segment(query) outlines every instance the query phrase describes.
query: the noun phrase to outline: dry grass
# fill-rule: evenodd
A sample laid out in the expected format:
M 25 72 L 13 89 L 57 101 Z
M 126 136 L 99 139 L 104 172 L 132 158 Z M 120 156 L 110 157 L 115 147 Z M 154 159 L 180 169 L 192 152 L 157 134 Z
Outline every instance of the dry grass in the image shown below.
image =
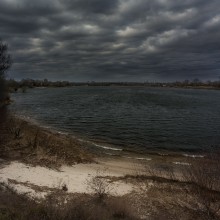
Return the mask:
M 2 158 L 21 160 L 24 162 L 35 165 L 39 164 L 44 166 L 53 167 L 58 167 L 63 164 L 71 165 L 77 163 L 85 163 L 93 161 L 93 157 L 91 153 L 87 152 L 82 144 L 78 141 L 67 135 L 60 135 L 59 133 L 53 132 L 32 124 L 24 120 L 9 116 L 1 125 L 1 131 L 4 136 L 3 138 L 1 134 L 2 140 L 4 137 L 4 144 L 1 144 L 0 155 L 1 159 Z
M 220 219 L 220 167 L 219 160 L 220 156 L 217 151 L 213 153 L 207 154 L 205 158 L 192 158 L 187 161 L 189 165 L 185 166 L 169 164 L 165 166 L 150 166 L 149 162 L 146 165 L 145 174 L 143 173 L 135 176 L 129 175 L 122 177 L 114 177 L 113 180 L 122 180 L 134 184 L 139 190 L 127 196 L 127 201 L 137 210 L 137 215 L 143 217 L 143 219 L 174 219 L 189 220 L 193 219 L 198 220 L 215 220 Z
M 102 201 L 107 197 L 109 196 L 112 190 L 111 182 L 107 179 L 103 177 L 108 175 L 106 175 L 106 170 L 97 170 L 95 176 L 88 179 L 87 182 L 86 181 L 88 191 L 90 191 L 96 197 L 98 201 Z
M 192 164 L 190 168 L 186 169 L 183 175 L 184 179 L 188 182 L 192 184 L 191 189 L 186 194 L 192 196 L 197 200 L 196 209 L 205 215 L 207 219 L 220 219 L 220 171 L 219 156 L 218 152 L 215 153 L 210 153 L 206 159 L 195 161 Z
M 171 166 L 167 166 L 164 171 L 152 169 L 148 166 L 146 166 L 146 176 L 139 176 L 139 178 L 150 180 L 152 181 L 154 186 L 149 189 L 145 194 L 151 197 L 157 198 L 156 212 L 154 212 L 156 219 L 160 219 L 159 216 L 165 215 L 164 219 L 178 219 L 179 212 L 188 213 L 187 215 L 182 215 L 181 219 L 194 219 L 215 220 L 220 219 L 220 167 L 219 160 L 220 156 L 218 152 L 211 152 L 211 149 L 210 152 L 205 158 L 193 159 L 189 161 L 190 166 L 184 166 L 178 170 Z M 176 210 L 173 214 L 171 210 Z M 161 199 L 158 194 L 160 194 Z
M 18 195 L 14 192 L 1 186 L 0 189 L 0 219 L 3 220 L 41 220 L 117 220 L 121 219 L 128 220 L 132 220 L 139 219 L 134 216 L 130 206 L 128 206 L 126 200 L 112 197 L 98 202 L 94 197 L 87 195 L 74 195 L 68 200 L 67 204 L 63 205 L 65 203 L 58 204 L 56 199 L 51 198 L 43 202 L 39 203 L 29 199 L 23 195 Z

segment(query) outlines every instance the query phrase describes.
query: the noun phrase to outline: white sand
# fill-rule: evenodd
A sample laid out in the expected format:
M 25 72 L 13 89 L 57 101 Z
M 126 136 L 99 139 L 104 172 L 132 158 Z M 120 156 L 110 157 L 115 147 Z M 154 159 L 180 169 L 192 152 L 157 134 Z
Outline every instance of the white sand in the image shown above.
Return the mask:
M 97 170 L 101 170 L 102 172 L 98 174 L 104 177 L 111 176 L 117 176 L 115 177 L 123 176 L 127 174 L 134 174 L 135 166 L 126 162 L 116 161 L 107 161 L 109 162 L 100 161 L 100 164 L 80 164 L 72 166 L 64 166 L 58 171 L 43 167 L 39 166 L 34 167 L 18 162 L 13 162 L 0 168 L 0 182 L 4 183 L 15 189 L 19 193 L 25 193 L 31 197 L 39 198 L 43 198 L 54 189 L 61 189 L 64 184 L 67 186 L 69 193 L 92 193 L 88 188 L 87 181 L 93 177 L 97 176 Z M 120 196 L 129 193 L 134 189 L 133 185 L 120 181 L 116 181 L 111 184 L 111 194 Z

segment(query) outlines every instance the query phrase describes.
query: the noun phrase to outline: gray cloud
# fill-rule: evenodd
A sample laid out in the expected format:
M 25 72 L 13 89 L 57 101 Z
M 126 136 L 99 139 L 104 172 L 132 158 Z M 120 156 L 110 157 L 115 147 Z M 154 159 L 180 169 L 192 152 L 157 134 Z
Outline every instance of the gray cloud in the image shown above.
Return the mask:
M 220 15 L 219 11 L 220 3 L 216 0 L 209 1 L 205 0 L 113 0 L 43 0 L 34 1 L 24 0 L 0 0 L 0 37 L 10 45 L 10 51 L 13 56 L 14 64 L 9 74 L 10 77 L 21 78 L 48 78 L 52 80 L 62 79 L 76 81 L 85 81 L 89 80 L 100 81 L 130 81 L 157 80 L 166 81 L 198 78 L 218 80 L 220 64 Z

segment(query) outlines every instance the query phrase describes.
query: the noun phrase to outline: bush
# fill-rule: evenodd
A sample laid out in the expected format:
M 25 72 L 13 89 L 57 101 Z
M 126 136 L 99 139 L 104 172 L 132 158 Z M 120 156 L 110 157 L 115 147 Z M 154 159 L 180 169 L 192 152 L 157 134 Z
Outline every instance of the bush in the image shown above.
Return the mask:
M 112 190 L 111 183 L 103 176 L 107 176 L 105 174 L 106 170 L 97 170 L 96 175 L 97 176 L 91 177 L 93 178 L 87 180 L 87 189 L 93 193 L 99 200 L 102 200 L 108 196 Z

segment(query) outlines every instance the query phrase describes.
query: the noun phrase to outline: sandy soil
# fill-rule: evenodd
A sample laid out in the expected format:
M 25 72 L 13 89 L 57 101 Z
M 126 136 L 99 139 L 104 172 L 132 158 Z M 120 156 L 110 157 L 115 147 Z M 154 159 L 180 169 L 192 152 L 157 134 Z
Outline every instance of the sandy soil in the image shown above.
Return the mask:
M 58 170 L 50 169 L 45 167 L 37 166 L 30 166 L 23 163 L 14 161 L 8 164 L 3 165 L 0 169 L 0 182 L 5 184 L 16 190 L 19 193 L 24 193 L 33 198 L 44 198 L 52 191 L 57 189 L 61 189 L 66 185 L 68 193 L 92 193 L 88 186 L 88 182 L 95 176 L 101 176 L 104 181 L 110 182 L 112 177 L 122 177 L 122 176 L 135 174 L 138 163 L 131 162 L 124 160 L 110 160 L 99 160 L 98 163 L 84 164 L 78 164 L 71 166 L 63 166 Z M 135 186 L 130 183 L 123 182 L 123 181 L 118 180 L 110 183 L 110 194 L 117 196 L 121 196 L 129 193 L 135 190 Z

